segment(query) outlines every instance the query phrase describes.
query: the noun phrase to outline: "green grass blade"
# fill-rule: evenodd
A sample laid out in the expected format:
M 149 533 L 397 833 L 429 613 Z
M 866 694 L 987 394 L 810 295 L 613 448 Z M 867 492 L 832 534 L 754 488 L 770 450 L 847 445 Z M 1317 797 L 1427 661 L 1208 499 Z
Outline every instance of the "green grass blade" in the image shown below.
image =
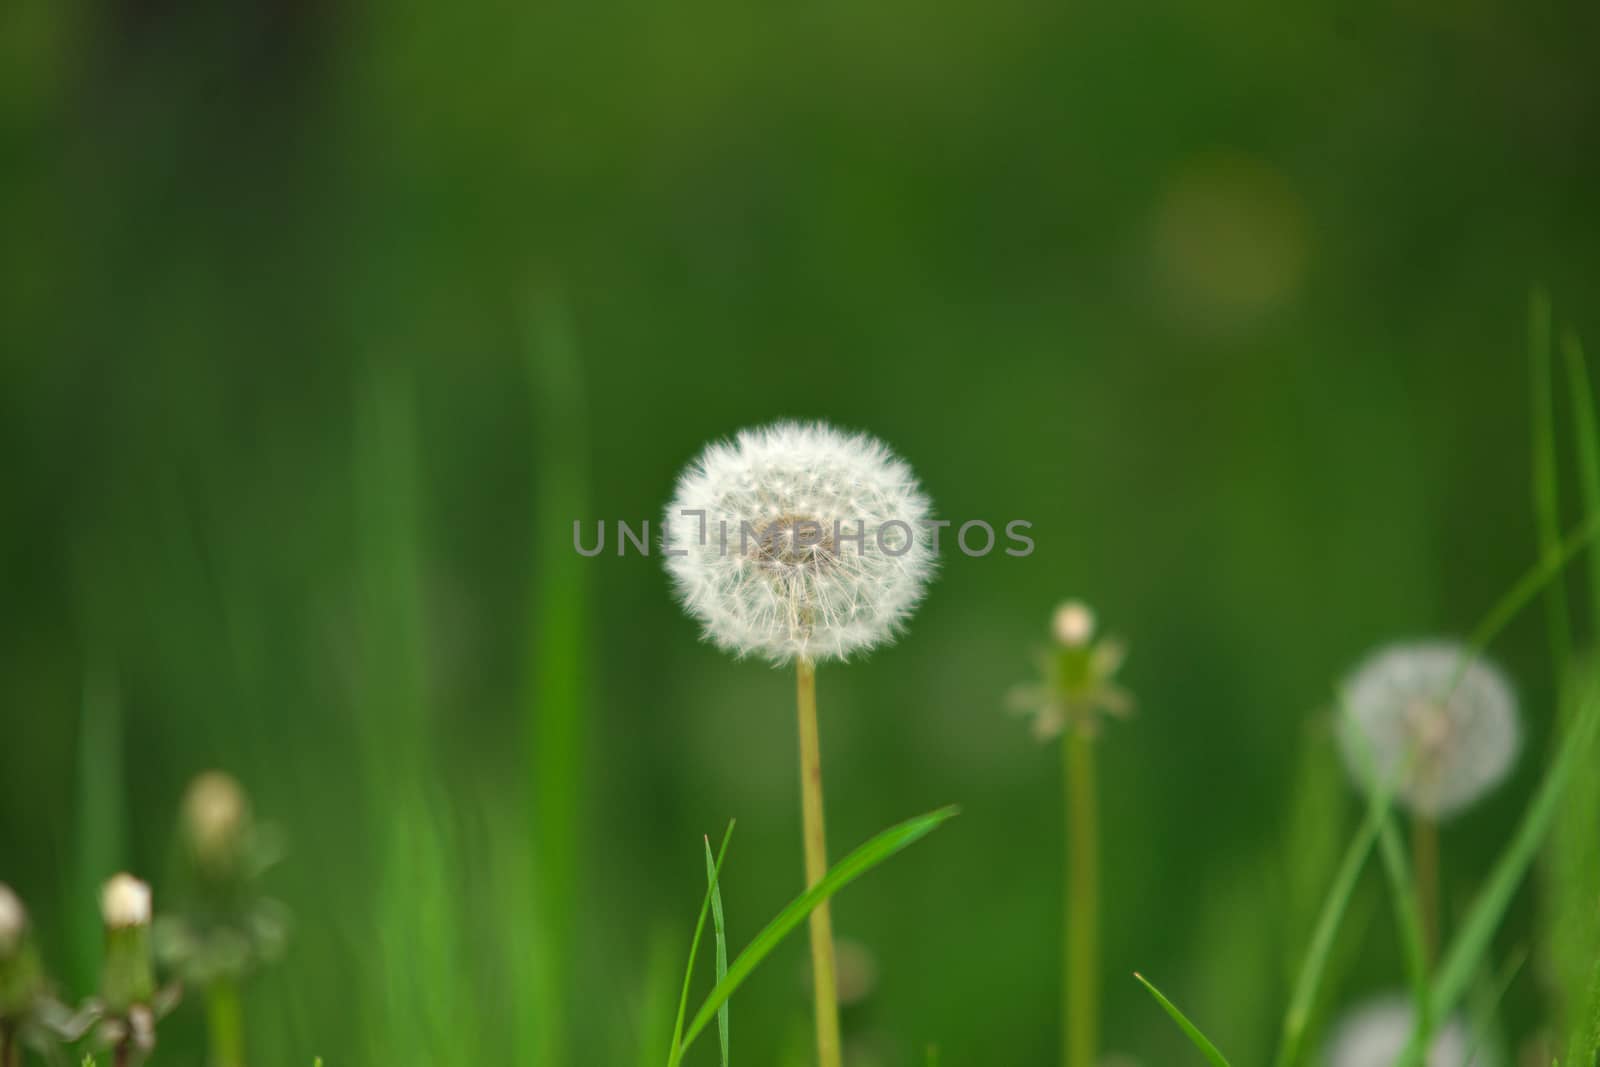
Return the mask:
M 1482 652 L 1493 639 L 1577 554 L 1590 546 L 1600 535 L 1600 513 L 1579 523 L 1557 547 L 1553 554 L 1542 557 L 1490 610 L 1467 639 L 1468 655 L 1463 656 L 1451 688 L 1458 682 L 1476 655 Z
M 1420 905 L 1411 874 L 1410 862 L 1392 812 L 1385 810 L 1380 824 L 1379 847 L 1398 929 L 1400 933 L 1414 1009 L 1424 1038 L 1431 1032 L 1429 994 L 1428 951 L 1420 914 Z M 1373 784 L 1368 790 L 1369 810 L 1387 809 L 1384 784 L 1379 782 L 1371 745 L 1359 744 L 1357 754 L 1365 766 L 1367 780 Z M 1341 701 L 1341 716 L 1349 716 L 1348 706 Z M 1364 736 L 1357 731 L 1354 735 L 1358 741 L 1365 741 Z
M 1536 288 L 1530 299 L 1528 344 L 1531 371 L 1532 481 L 1533 505 L 1540 559 L 1548 559 L 1559 551 L 1560 531 L 1556 432 L 1555 428 L 1552 378 L 1551 310 L 1548 293 Z M 1565 676 L 1571 641 L 1565 587 L 1556 582 L 1550 586 L 1547 596 L 1548 628 L 1557 679 Z
M 705 846 L 708 882 L 710 886 L 716 953 L 716 978 L 719 983 L 726 978 L 728 966 L 726 932 L 722 899 L 716 875 L 716 868 L 709 846 L 709 839 L 705 839 Z M 729 1001 L 724 1001 L 717 1011 L 721 1062 L 722 1067 L 729 1067 Z
M 1562 338 L 1562 348 L 1567 371 L 1578 462 L 1579 484 L 1586 520 L 1600 514 L 1600 423 L 1597 419 L 1591 382 L 1581 344 L 1576 334 L 1567 331 Z M 1600 566 L 1591 561 L 1588 571 L 1591 603 L 1591 623 L 1600 623 Z
M 1525 945 L 1512 953 L 1496 978 L 1480 1015 L 1471 1031 L 1467 1057 L 1464 1067 L 1474 1067 L 1479 1053 L 1487 1042 L 1492 1020 L 1510 987 L 1526 962 L 1529 954 Z
M 953 805 L 913 818 L 880 833 L 842 859 L 813 887 L 787 905 L 732 962 L 725 977 L 717 983 L 697 1012 L 684 1035 L 678 1053 L 686 1049 L 710 1021 L 720 1007 L 769 953 L 821 903 L 869 870 L 923 837 L 958 813 Z
M 1305 1033 L 1336 937 L 1361 871 L 1388 816 L 1389 796 L 1385 789 L 1375 789 L 1371 795 L 1367 815 L 1345 852 L 1323 904 L 1285 1014 L 1279 1046 L 1275 1061 L 1278 1067 L 1292 1067 L 1298 1061 Z
M 1576 771 L 1600 718 L 1600 693 L 1591 685 L 1583 695 L 1574 728 L 1564 737 L 1558 756 L 1542 782 L 1519 827 L 1501 855 L 1439 967 L 1432 990 L 1433 1018 L 1445 1018 L 1454 1010 L 1489 949 L 1494 934 L 1550 826 L 1566 786 Z
M 697 920 L 688 955 L 677 1014 L 674 1026 L 668 1062 L 669 1067 L 676 1067 L 687 1044 L 682 1035 L 690 986 L 692 982 L 695 959 L 708 912 L 715 894 L 721 867 L 734 827 L 734 821 L 730 821 L 714 864 L 712 864 L 707 888 Z M 707 838 L 706 845 L 709 859 L 709 842 Z
M 1167 998 L 1151 983 L 1140 974 L 1135 971 L 1134 976 L 1173 1020 L 1213 1067 L 1230 1067 L 1228 1061 L 1210 1040 Z
M 578 900 L 585 772 L 588 767 L 589 628 L 591 615 L 587 568 L 573 565 L 572 550 L 563 537 L 538 538 L 528 594 L 528 640 L 521 700 L 528 757 L 528 798 L 533 839 L 534 906 L 541 950 L 535 962 L 534 1010 L 525 1014 L 537 1062 L 562 1063 L 569 1061 L 567 1030 L 571 1004 L 569 974 L 574 953 L 572 923 Z M 531 303 L 526 322 L 526 345 L 536 440 L 533 520 L 543 529 L 555 530 L 590 512 L 586 404 L 582 366 L 573 327 L 561 300 L 540 292 Z

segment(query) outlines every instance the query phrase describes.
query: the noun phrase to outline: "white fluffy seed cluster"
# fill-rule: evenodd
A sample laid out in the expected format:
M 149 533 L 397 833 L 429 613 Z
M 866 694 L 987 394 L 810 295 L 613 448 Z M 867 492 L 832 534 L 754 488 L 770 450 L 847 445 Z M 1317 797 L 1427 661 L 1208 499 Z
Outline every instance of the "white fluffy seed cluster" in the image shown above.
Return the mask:
M 1453 642 L 1436 641 L 1388 647 L 1373 654 L 1351 674 L 1344 686 L 1345 712 L 1339 727 L 1342 752 L 1351 775 L 1364 790 L 1378 783 L 1393 788 L 1398 801 L 1417 813 L 1436 819 L 1453 815 L 1483 796 L 1506 776 L 1518 752 L 1520 735 L 1515 695 L 1499 670 L 1477 658 L 1456 678 L 1468 650 Z
M 0 959 L 9 956 L 20 943 L 27 924 L 27 917 L 25 909 L 20 899 L 9 886 L 0 882 Z
M 664 519 L 663 544 L 666 565 L 682 603 L 716 645 L 739 656 L 760 655 L 778 666 L 795 659 L 842 659 L 892 639 L 920 601 L 936 562 L 929 528 L 930 504 L 910 468 L 882 443 L 866 435 L 847 434 L 820 423 L 785 422 L 740 432 L 731 442 L 712 443 L 683 471 Z
M 121 929 L 148 925 L 151 920 L 151 890 L 147 884 L 127 873 L 119 873 L 106 882 L 101 892 L 101 907 L 104 924 L 111 929 Z
M 1391 994 L 1375 998 L 1357 1007 L 1338 1024 L 1329 1040 L 1325 1059 L 1326 1067 L 1390 1067 L 1398 1061 L 1408 1044 L 1414 1021 L 1411 1003 L 1407 996 Z M 1468 1029 L 1458 1016 L 1435 1030 L 1425 1067 L 1466 1067 L 1471 1050 Z M 1493 1059 L 1480 1049 L 1472 1061 L 1473 1067 L 1492 1067 Z

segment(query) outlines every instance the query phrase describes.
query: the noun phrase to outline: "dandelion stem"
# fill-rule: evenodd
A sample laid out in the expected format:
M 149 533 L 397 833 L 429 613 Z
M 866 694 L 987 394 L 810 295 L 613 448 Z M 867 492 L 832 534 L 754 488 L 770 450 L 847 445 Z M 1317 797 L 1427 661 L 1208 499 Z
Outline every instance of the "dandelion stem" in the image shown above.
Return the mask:
M 805 865 L 808 890 L 818 884 L 827 872 L 827 862 L 820 749 L 817 719 L 814 663 L 802 657 L 797 664 L 797 696 Z M 841 1049 L 837 1002 L 834 948 L 829 903 L 823 900 L 811 913 L 809 920 L 819 1067 L 841 1067 Z
M 1064 791 L 1067 827 L 1066 902 L 1064 919 L 1063 1050 L 1065 1067 L 1095 1067 L 1098 1039 L 1098 925 L 1099 893 L 1097 803 L 1093 737 L 1081 724 L 1069 722 L 1063 740 Z
M 219 979 L 207 990 L 207 1016 L 211 1067 L 244 1067 L 242 1012 L 237 984 L 230 979 Z
M 1413 874 L 1427 963 L 1431 966 L 1436 960 L 1439 941 L 1439 843 L 1437 822 L 1429 816 L 1417 814 L 1412 819 L 1412 848 Z

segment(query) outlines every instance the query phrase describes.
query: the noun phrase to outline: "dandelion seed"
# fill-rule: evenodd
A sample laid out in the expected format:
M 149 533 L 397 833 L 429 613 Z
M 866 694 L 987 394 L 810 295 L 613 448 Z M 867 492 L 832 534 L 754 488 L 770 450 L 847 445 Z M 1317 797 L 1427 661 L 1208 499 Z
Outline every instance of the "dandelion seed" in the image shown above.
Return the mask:
M 786 422 L 740 432 L 732 442 L 712 443 L 681 475 L 665 518 L 663 537 L 668 569 L 680 600 L 716 645 L 739 656 L 759 655 L 780 666 L 794 660 L 842 659 L 892 640 L 920 601 L 936 563 L 927 526 L 931 506 L 910 468 L 878 440 L 864 435 L 850 435 L 820 423 Z
M 115 930 L 147 926 L 151 918 L 151 890 L 147 884 L 127 873 L 119 873 L 106 882 L 101 892 L 101 906 L 103 921 L 108 929 Z
M 1408 1044 L 1414 1025 L 1414 1015 L 1410 1000 L 1403 995 L 1391 994 L 1373 999 L 1353 1010 L 1336 1027 L 1327 1046 L 1326 1067 L 1390 1067 L 1398 1061 Z M 1458 1016 L 1435 1030 L 1425 1067 L 1467 1067 L 1470 1045 L 1468 1029 Z M 1492 1067 L 1493 1059 L 1481 1050 L 1472 1061 L 1473 1067 Z
M 1355 670 L 1344 685 L 1345 713 L 1340 724 L 1341 749 L 1350 774 L 1365 791 L 1379 784 L 1393 788 L 1398 801 L 1419 815 L 1436 820 L 1455 814 L 1486 794 L 1506 776 L 1518 751 L 1520 736 L 1515 697 L 1500 671 L 1481 660 L 1474 660 L 1456 679 L 1467 650 L 1449 641 L 1393 646 L 1374 653 Z

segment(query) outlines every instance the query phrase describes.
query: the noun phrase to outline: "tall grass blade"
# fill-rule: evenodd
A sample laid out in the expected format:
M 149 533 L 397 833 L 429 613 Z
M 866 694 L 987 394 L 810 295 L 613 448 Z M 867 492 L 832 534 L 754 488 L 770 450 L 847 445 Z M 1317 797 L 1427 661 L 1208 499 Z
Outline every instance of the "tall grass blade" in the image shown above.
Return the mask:
M 707 875 L 710 888 L 716 954 L 716 978 L 719 983 L 726 977 L 728 966 L 727 945 L 723 905 L 715 865 L 707 838 L 705 844 Z M 721 1061 L 721 1067 L 729 1067 L 729 1002 L 725 1001 L 717 1010 Z
M 1140 974 L 1135 971 L 1134 976 L 1168 1014 L 1213 1067 L 1230 1067 L 1228 1061 L 1210 1040 L 1167 998 L 1151 983 Z
M 686 1050 L 715 1014 L 760 962 L 822 902 L 871 869 L 926 835 L 957 814 L 959 809 L 952 805 L 908 820 L 878 834 L 834 865 L 817 884 L 787 905 L 732 962 L 725 977 L 718 982 L 699 1009 L 685 1032 L 678 1052 Z
M 1563 335 L 1562 348 L 1567 371 L 1578 464 L 1579 486 L 1585 520 L 1591 520 L 1600 514 L 1600 424 L 1597 420 L 1592 386 L 1581 344 L 1576 334 L 1569 332 Z M 1587 570 L 1590 590 L 1591 626 L 1600 622 L 1600 565 L 1592 560 Z
M 683 1028 L 696 957 L 706 918 L 717 889 L 721 866 L 734 828 L 734 821 L 730 821 L 714 863 L 710 867 L 707 888 L 697 920 L 689 951 L 668 1060 L 669 1067 L 677 1067 L 687 1043 L 683 1038 Z M 707 838 L 706 845 L 709 860 L 709 842 Z
M 540 1063 L 568 1062 L 567 1037 L 573 920 L 577 894 L 583 776 L 586 766 L 585 706 L 588 627 L 588 588 L 564 537 L 537 538 L 529 602 L 529 644 L 524 689 L 530 813 L 533 843 L 535 910 L 542 948 L 536 967 L 535 1010 L 528 1015 Z M 574 335 L 562 304 L 542 294 L 533 302 L 528 321 L 528 353 L 536 431 L 534 523 L 553 531 L 587 514 L 588 474 L 585 460 L 587 436 L 583 381 Z
M 1375 790 L 1370 797 L 1367 815 L 1345 852 L 1325 899 L 1294 986 L 1285 1014 L 1279 1046 L 1275 1061 L 1278 1067 L 1293 1067 L 1299 1060 L 1305 1033 L 1336 937 L 1361 871 L 1388 817 L 1389 797 L 1385 790 Z
M 1429 997 L 1428 953 L 1419 900 L 1406 849 L 1392 812 L 1385 810 L 1379 834 L 1379 848 L 1402 945 L 1416 1020 L 1420 1020 L 1424 1037 L 1431 1032 Z M 1357 754 L 1364 764 L 1367 781 L 1373 783 L 1368 790 L 1369 808 L 1387 807 L 1383 786 L 1379 781 L 1371 744 L 1360 744 Z M 1358 730 L 1351 732 L 1358 741 L 1365 741 L 1365 736 Z M 1341 702 L 1341 715 L 1349 716 L 1348 705 Z
M 1546 560 L 1559 551 L 1560 535 L 1557 453 L 1552 376 L 1551 308 L 1548 293 L 1536 288 L 1530 299 L 1528 344 L 1531 372 L 1532 482 L 1533 508 L 1541 560 Z M 1571 641 L 1565 586 L 1559 582 L 1551 585 L 1547 594 L 1548 629 L 1557 679 L 1565 676 Z
M 1495 979 L 1471 1032 L 1471 1039 L 1464 1067 L 1473 1067 L 1479 1053 L 1487 1041 L 1493 1018 L 1510 987 L 1526 962 L 1529 953 L 1525 946 L 1515 951 L 1508 959 Z
M 1577 769 L 1600 720 L 1600 689 L 1592 685 L 1583 693 L 1574 727 L 1564 739 L 1554 765 L 1549 769 L 1515 834 L 1502 853 L 1439 967 L 1433 986 L 1432 1005 L 1434 1018 L 1446 1018 L 1459 1002 L 1490 947 L 1493 935 L 1549 828 L 1568 784 Z
M 100 885 L 124 864 L 124 788 L 122 711 L 118 678 L 109 665 L 93 657 L 84 672 L 76 770 L 75 851 L 73 877 L 73 917 L 70 928 L 71 976 L 81 989 L 94 989 L 103 947 L 103 931 L 98 904 Z

